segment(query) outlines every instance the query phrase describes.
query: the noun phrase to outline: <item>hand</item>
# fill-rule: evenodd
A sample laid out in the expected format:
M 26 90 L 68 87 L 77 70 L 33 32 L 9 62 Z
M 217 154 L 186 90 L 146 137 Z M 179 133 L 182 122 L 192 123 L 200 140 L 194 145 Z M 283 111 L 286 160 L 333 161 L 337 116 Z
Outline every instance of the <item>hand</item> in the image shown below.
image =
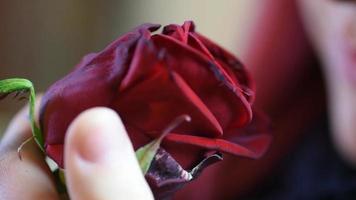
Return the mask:
M 65 155 L 65 172 L 68 191 L 70 197 L 75 200 L 114 199 L 153 199 L 153 196 L 142 174 L 135 156 L 132 146 L 121 121 L 116 113 L 106 108 L 94 108 L 86 111 L 79 115 L 71 124 L 66 136 Z M 0 199 L 60 199 L 55 187 L 54 180 L 52 174 L 44 160 L 44 155 L 40 151 L 33 140 L 26 144 L 21 151 L 22 160 L 19 159 L 17 149 L 23 141 L 31 137 L 31 132 L 27 115 L 29 109 L 26 108 L 19 112 L 11 122 L 0 143 Z

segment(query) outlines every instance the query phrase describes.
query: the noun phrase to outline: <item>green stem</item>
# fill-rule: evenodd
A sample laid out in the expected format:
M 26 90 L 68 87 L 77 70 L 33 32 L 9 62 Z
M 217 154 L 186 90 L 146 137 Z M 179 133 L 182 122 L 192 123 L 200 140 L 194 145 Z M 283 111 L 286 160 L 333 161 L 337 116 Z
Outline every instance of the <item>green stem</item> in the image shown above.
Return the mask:
M 31 125 L 33 136 L 36 142 L 42 151 L 44 151 L 44 141 L 43 136 L 39 127 L 37 126 L 35 118 L 35 112 L 36 96 L 34 86 L 33 88 L 33 84 L 31 88 L 30 86 L 30 97 L 29 102 L 30 104 L 29 109 Z
M 34 87 L 31 81 L 27 80 L 28 79 L 16 78 L 12 78 L 10 79 L 0 80 L 0 94 L 7 95 L 16 92 L 21 92 L 25 91 L 30 93 L 29 98 L 29 114 L 31 127 L 33 136 L 36 142 L 42 151 L 44 151 L 44 141 L 43 136 L 40 129 L 37 125 L 35 119 L 35 110 L 36 96 Z

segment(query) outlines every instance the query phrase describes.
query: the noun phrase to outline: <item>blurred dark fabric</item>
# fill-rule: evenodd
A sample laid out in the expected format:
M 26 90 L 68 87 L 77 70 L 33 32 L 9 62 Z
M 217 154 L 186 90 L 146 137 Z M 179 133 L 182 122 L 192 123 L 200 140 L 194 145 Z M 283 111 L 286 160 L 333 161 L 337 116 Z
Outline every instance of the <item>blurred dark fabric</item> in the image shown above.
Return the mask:
M 330 132 L 328 127 L 327 118 L 322 118 L 305 134 L 305 137 L 294 151 L 289 154 L 275 169 L 274 174 L 261 186 L 259 191 L 255 191 L 243 199 L 251 200 L 328 200 L 349 200 L 356 199 L 356 169 L 352 168 L 339 157 L 331 142 Z

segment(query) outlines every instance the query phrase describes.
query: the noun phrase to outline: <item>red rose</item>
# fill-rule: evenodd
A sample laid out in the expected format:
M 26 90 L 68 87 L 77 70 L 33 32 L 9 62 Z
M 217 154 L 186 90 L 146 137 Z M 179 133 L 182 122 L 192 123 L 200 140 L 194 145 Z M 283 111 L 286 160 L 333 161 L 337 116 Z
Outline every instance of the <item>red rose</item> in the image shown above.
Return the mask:
M 142 25 L 113 42 L 100 53 L 87 54 L 71 73 L 51 86 L 44 96 L 41 107 L 40 123 L 45 136 L 45 152 L 63 168 L 63 146 L 66 130 L 73 119 L 80 113 L 89 108 L 97 106 L 105 106 L 113 109 L 118 112 L 123 121 L 135 148 L 143 146 L 159 135 L 162 129 L 179 115 L 188 114 L 192 119 L 191 123 L 186 123 L 177 128 L 164 139 L 163 146 L 172 156 L 185 166 L 195 161 L 207 150 L 215 150 L 239 156 L 255 158 L 263 154 L 270 141 L 270 137 L 265 131 L 265 125 L 260 125 L 262 118 L 254 118 L 252 105 L 254 97 L 253 86 L 249 77 L 241 63 L 233 56 L 203 36 L 194 31 L 194 24 L 186 21 L 183 26 L 169 25 L 164 28 L 161 34 L 150 34 L 161 26 L 149 24 Z

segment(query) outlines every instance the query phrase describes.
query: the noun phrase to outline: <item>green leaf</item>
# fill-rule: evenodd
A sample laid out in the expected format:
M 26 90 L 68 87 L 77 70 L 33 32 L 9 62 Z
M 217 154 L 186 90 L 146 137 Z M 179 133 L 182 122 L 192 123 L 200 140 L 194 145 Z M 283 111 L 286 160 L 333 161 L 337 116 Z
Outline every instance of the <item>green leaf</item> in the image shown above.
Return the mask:
M 35 90 L 33 85 L 32 82 L 26 79 L 18 78 L 12 78 L 10 79 L 0 80 L 0 98 L 2 97 L 3 98 L 12 93 L 16 93 L 16 96 L 17 94 L 25 92 L 29 92 L 29 114 L 31 127 L 33 136 L 36 142 L 42 151 L 44 151 L 44 141 L 43 136 L 40 129 L 37 125 L 35 121 L 35 115 L 34 117 L 35 109 L 35 105 L 36 99 Z
M 187 115 L 182 115 L 178 117 L 170 124 L 168 126 L 162 133 L 159 137 L 155 139 L 151 142 L 138 149 L 136 152 L 136 156 L 138 160 L 139 164 L 144 175 L 146 174 L 159 148 L 162 141 L 166 135 L 183 122 L 185 121 L 189 121 L 192 119 Z

